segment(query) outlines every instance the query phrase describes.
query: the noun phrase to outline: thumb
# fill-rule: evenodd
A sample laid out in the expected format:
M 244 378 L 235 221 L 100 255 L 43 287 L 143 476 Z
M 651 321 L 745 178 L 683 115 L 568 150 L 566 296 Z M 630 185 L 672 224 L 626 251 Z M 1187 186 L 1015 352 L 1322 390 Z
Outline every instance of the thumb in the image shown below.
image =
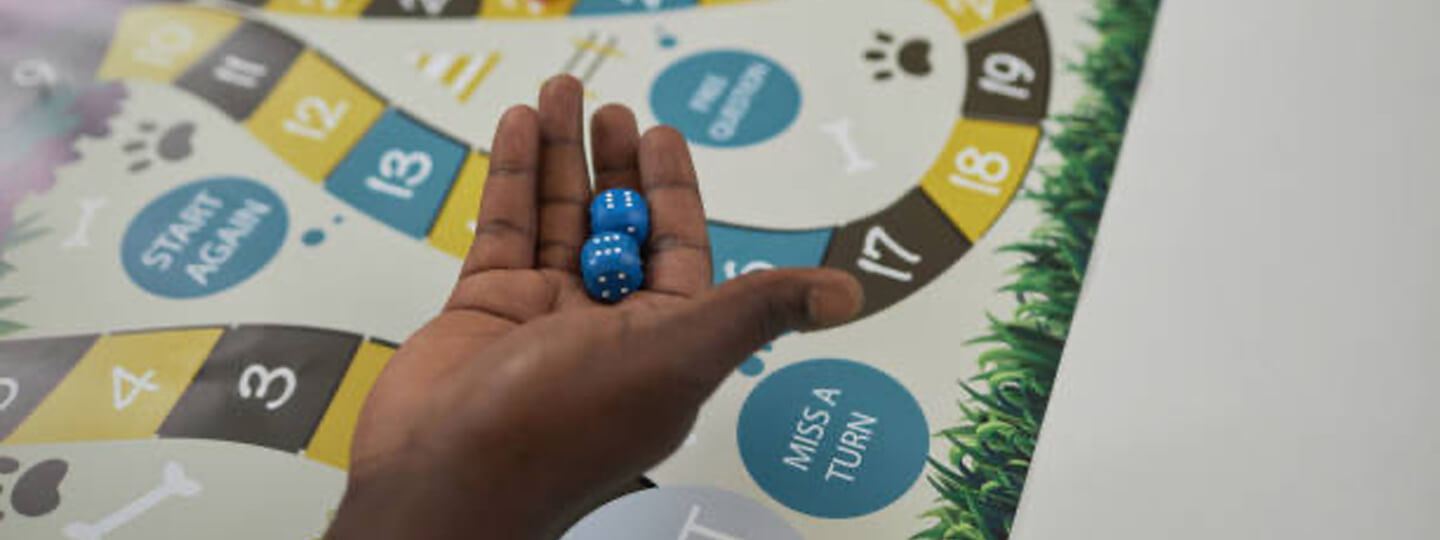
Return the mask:
M 859 312 L 863 303 L 863 292 L 857 280 L 846 272 L 830 269 L 780 269 L 748 274 L 732 280 L 698 298 L 660 326 L 661 335 L 656 337 L 660 349 L 672 355 L 689 374 L 701 376 L 709 388 L 717 384 L 741 362 L 762 346 L 789 330 L 816 330 L 841 325 L 853 319 Z

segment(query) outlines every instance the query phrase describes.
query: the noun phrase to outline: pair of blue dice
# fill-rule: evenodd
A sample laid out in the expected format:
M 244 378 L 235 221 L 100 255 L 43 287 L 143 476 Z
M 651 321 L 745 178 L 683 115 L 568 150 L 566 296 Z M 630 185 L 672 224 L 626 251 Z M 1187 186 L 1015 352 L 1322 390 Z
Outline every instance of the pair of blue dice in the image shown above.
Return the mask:
M 596 195 L 589 208 L 591 235 L 582 248 L 580 264 L 583 284 L 590 297 L 605 304 L 618 302 L 641 288 L 644 283 L 643 263 L 641 249 L 649 233 L 649 211 L 647 203 L 638 192 L 628 189 L 610 189 Z

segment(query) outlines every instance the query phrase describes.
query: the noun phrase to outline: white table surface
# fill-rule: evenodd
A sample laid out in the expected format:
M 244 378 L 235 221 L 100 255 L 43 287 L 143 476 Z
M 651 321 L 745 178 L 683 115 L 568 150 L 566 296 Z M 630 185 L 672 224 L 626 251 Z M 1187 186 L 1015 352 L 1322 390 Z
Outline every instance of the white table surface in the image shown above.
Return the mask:
M 1134 114 L 1087 285 L 1048 414 L 1013 538 L 1020 539 L 1440 539 L 1440 134 L 1440 3 L 1433 0 L 1351 1 L 1285 0 L 1170 0 L 1163 6 L 1139 104 Z

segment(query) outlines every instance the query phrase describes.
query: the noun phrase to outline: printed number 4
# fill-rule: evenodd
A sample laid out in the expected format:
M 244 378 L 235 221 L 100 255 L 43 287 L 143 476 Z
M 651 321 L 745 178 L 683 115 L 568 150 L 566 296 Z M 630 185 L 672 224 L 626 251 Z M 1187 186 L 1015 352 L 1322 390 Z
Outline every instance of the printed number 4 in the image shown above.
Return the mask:
M 294 371 L 287 367 L 268 369 L 258 364 L 250 364 L 242 373 L 237 384 L 237 389 L 241 397 L 247 399 L 266 399 L 271 384 L 278 379 L 284 383 L 284 388 L 279 397 L 266 402 L 265 406 L 267 410 L 274 410 L 284 405 L 292 396 L 298 385 L 298 380 Z M 251 382 L 258 379 L 258 384 Z
M 433 166 L 432 160 L 429 154 L 419 151 L 407 153 L 397 149 L 392 149 L 385 152 L 380 159 L 379 166 L 380 177 L 371 176 L 366 179 L 366 186 L 374 191 L 405 200 L 413 198 L 415 189 L 429 177 Z
M 913 273 L 879 263 L 882 257 L 881 246 L 885 247 L 903 261 L 913 266 L 922 261 L 921 255 L 908 250 L 887 233 L 882 226 L 877 225 L 872 227 L 867 231 L 861 256 L 857 261 L 857 265 L 861 270 L 886 277 L 896 281 L 909 282 L 913 280 Z
M 994 18 L 997 0 L 949 0 L 949 4 L 952 11 L 963 13 L 967 9 L 972 10 L 983 20 L 988 21 Z
M 119 365 L 112 367 L 112 403 L 115 410 L 122 411 L 131 406 L 142 391 L 155 392 L 160 388 L 152 379 L 156 374 L 154 370 L 147 370 L 142 376 L 137 376 Z M 127 384 L 131 387 L 128 393 L 122 391 Z
M 348 111 L 349 103 L 343 100 L 336 101 L 333 106 L 319 97 L 310 96 L 302 99 L 297 103 L 292 118 L 285 119 L 282 126 L 286 132 L 319 141 L 325 140 L 339 125 Z
M 956 155 L 955 162 L 957 173 L 950 176 L 951 183 L 958 187 L 968 189 L 992 196 L 1000 196 L 1000 184 L 1009 176 L 1011 165 L 1006 156 L 998 152 L 981 153 L 976 147 L 967 147 Z

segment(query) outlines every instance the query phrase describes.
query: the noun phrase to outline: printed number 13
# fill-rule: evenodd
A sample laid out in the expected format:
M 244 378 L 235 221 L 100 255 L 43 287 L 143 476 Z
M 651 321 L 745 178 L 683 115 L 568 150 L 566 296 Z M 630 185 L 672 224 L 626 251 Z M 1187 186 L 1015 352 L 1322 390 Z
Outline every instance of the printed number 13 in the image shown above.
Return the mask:
M 366 186 L 373 191 L 398 198 L 408 200 L 414 197 L 414 190 L 427 180 L 433 168 L 433 162 L 429 154 L 418 151 L 406 153 L 398 149 L 390 149 L 383 154 L 379 163 L 379 177 L 371 176 L 366 179 Z

